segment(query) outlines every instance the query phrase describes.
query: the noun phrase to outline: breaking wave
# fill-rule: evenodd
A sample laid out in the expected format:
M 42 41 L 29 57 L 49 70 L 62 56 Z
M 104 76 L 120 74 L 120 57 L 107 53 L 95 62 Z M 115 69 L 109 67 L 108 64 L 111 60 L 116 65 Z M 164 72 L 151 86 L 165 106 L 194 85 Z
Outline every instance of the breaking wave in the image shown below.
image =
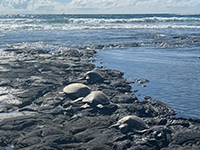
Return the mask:
M 200 15 L 186 16 L 188 15 L 182 16 L 169 16 L 161 15 L 163 16 L 133 15 L 126 15 L 126 17 L 122 15 L 105 15 L 104 17 L 96 15 L 57 15 L 59 16 L 53 15 L 9 15 L 11 16 L 5 15 L 0 15 L 0 31 L 7 30 L 71 30 L 100 29 L 153 29 L 176 28 L 200 28 Z
M 13 25 L 8 24 L 4 25 L 0 25 L 0 31 L 13 30 L 102 30 L 119 29 L 164 29 L 168 28 L 181 29 L 181 28 L 185 29 L 200 28 L 200 25 L 89 25 L 76 26 L 68 25 L 45 25 L 27 24 L 17 24 Z
M 59 18 L 41 19 L 22 18 L 7 18 L 5 19 L 0 17 L 0 23 L 23 23 L 25 24 L 29 23 L 44 24 L 44 23 L 51 24 L 57 24 L 55 23 L 62 24 L 102 24 L 113 23 L 115 24 L 120 23 L 118 24 L 125 23 L 146 23 L 144 22 L 148 23 L 167 22 L 199 22 L 200 24 L 200 17 L 161 17 L 153 17 L 135 18 L 127 18 L 129 19 L 119 18 L 116 19 L 112 18 L 108 19 L 100 18 Z

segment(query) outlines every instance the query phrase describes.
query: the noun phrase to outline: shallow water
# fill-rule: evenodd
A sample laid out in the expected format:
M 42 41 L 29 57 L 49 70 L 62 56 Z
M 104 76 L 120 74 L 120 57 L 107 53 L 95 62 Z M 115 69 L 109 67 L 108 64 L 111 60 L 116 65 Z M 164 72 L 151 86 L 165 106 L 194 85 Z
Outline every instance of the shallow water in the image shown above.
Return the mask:
M 13 147 L 11 146 L 7 146 L 9 147 L 5 147 L 5 150 L 13 150 Z
M 102 50 L 98 51 L 98 60 L 95 64 L 99 66 L 104 66 L 108 68 L 116 69 L 125 72 L 125 76 L 130 82 L 134 79 L 142 78 L 150 80 L 150 83 L 145 83 L 146 87 L 142 87 L 139 83 L 132 84 L 133 89 L 137 89 L 139 90 L 136 94 L 141 101 L 145 96 L 149 96 L 156 100 L 160 100 L 166 103 L 174 109 L 175 109 L 179 117 L 186 117 L 199 118 L 200 109 L 200 101 L 199 97 L 200 85 L 200 70 L 199 68 L 200 60 L 197 56 L 199 55 L 199 49 L 197 48 L 183 51 L 171 49 L 166 49 L 147 47 L 135 47 L 133 48 L 118 49 L 106 50 Z M 99 62 L 104 62 L 100 65 Z

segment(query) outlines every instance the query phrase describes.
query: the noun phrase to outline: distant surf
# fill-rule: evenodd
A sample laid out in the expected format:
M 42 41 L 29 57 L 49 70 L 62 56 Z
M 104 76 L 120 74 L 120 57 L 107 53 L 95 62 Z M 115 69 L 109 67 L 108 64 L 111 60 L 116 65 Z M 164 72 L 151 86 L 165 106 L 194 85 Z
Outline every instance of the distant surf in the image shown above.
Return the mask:
M 106 30 L 115 29 L 154 29 L 177 28 L 200 28 L 200 15 L 160 15 L 156 14 L 154 15 L 0 15 L 0 30 L 57 30 L 85 30 L 92 29 L 90 30 L 103 29 L 108 29 Z

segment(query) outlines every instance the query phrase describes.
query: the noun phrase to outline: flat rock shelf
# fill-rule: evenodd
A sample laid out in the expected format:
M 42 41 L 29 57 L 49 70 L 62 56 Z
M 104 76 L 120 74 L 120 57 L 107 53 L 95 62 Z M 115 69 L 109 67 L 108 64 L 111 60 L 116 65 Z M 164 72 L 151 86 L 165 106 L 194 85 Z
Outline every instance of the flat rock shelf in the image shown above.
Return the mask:
M 195 119 L 177 118 L 173 117 L 176 112 L 164 103 L 147 97 L 145 100 L 140 100 L 135 96 L 130 84 L 134 84 L 123 78 L 123 72 L 102 67 L 97 67 L 89 62 L 95 60 L 95 50 L 89 49 L 71 49 L 53 54 L 47 50 L 35 49 L 11 49 L 4 50 L 8 53 L 14 54 L 13 57 L 0 57 L 0 149 L 27 150 L 62 150 L 66 149 L 81 150 L 124 150 L 122 149 L 133 150 L 143 149 L 148 150 L 167 150 L 200 149 L 200 120 Z M 103 96 L 93 96 L 91 101 L 95 101 L 95 105 L 88 103 L 81 97 L 74 96 L 63 92 L 64 87 L 74 83 L 80 83 L 85 85 L 90 89 L 87 94 L 82 89 L 83 96 L 88 95 L 94 91 L 102 92 Z M 113 127 L 120 119 L 133 115 L 138 116 L 130 122 L 125 120 L 119 127 Z M 94 75 L 89 81 L 84 75 L 95 69 L 95 75 L 101 76 L 103 80 L 96 80 Z M 121 132 L 127 125 L 126 132 Z M 140 129 L 145 123 L 145 128 Z M 101 103 L 101 99 L 107 103 Z

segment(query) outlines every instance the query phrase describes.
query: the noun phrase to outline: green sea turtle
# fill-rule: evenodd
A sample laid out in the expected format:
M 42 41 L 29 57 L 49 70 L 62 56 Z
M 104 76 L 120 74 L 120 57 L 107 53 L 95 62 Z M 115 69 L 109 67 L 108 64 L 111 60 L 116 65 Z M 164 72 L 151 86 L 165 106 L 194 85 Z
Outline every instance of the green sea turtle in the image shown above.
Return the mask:
M 80 83 L 74 83 L 70 84 L 65 87 L 64 86 L 63 92 L 70 95 L 74 96 L 75 98 L 84 97 L 88 95 L 91 91 L 91 90 L 87 85 Z
M 102 76 L 101 74 L 94 70 L 86 72 L 82 78 L 81 77 L 81 81 L 83 78 L 83 80 L 87 80 L 88 83 L 94 83 L 98 82 L 99 83 L 104 81 L 105 80 Z
M 121 119 L 115 124 L 109 127 L 110 128 L 115 127 L 119 128 L 122 133 L 126 133 L 130 131 L 133 131 L 141 133 L 142 132 L 149 128 L 147 124 L 140 118 L 134 115 L 131 115 L 124 117 Z
M 100 107 L 102 107 L 102 105 L 109 104 L 110 104 L 108 97 L 102 92 L 100 91 L 92 91 L 91 93 L 86 96 L 86 97 L 82 99 L 82 102 L 87 103 L 90 105 Z

